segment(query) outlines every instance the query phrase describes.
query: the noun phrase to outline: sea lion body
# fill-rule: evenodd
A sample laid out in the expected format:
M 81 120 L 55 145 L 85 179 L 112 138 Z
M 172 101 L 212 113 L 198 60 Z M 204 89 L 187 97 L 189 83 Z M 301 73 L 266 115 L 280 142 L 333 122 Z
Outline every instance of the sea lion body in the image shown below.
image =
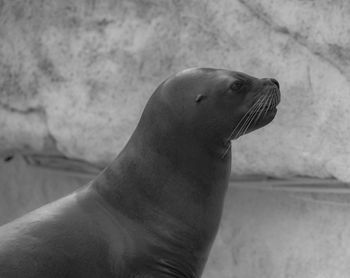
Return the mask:
M 239 72 L 213 69 L 190 69 L 177 74 L 164 81 L 156 90 L 148 102 L 137 127 L 127 144 L 112 164 L 88 185 L 70 195 L 37 210 L 0 228 L 0 278 L 20 277 L 27 278 L 62 277 L 69 278 L 92 277 L 200 277 L 218 228 L 231 169 L 230 141 L 267 124 L 274 118 L 280 98 L 278 82 L 273 79 L 258 79 Z

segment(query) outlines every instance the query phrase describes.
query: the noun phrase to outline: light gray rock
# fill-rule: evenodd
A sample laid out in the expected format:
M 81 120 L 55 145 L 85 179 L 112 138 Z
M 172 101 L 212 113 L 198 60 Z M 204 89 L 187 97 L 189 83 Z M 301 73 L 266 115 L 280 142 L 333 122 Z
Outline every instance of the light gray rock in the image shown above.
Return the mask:
M 169 75 L 185 68 L 198 66 L 227 68 L 241 71 L 260 77 L 274 77 L 281 82 L 282 100 L 276 120 L 268 127 L 239 139 L 233 146 L 233 173 L 238 174 L 264 174 L 281 177 L 297 175 L 320 177 L 334 177 L 350 182 L 350 54 L 350 3 L 346 1 L 281 1 L 229 0 L 209 1 L 136 1 L 92 0 L 34 1 L 6 0 L 0 2 L 0 146 L 2 154 L 11 150 L 54 153 L 99 164 L 109 163 L 124 145 L 135 127 L 146 101 L 158 84 Z
M 350 254 L 348 249 L 350 229 L 347 219 L 350 213 L 350 194 L 307 193 L 238 189 L 231 187 L 228 192 L 221 226 L 215 242 L 203 278 L 215 277 L 232 278 L 254 277 L 269 278 L 281 277 L 298 278 L 328 277 L 341 278 L 347 277 L 349 269 L 348 261 Z

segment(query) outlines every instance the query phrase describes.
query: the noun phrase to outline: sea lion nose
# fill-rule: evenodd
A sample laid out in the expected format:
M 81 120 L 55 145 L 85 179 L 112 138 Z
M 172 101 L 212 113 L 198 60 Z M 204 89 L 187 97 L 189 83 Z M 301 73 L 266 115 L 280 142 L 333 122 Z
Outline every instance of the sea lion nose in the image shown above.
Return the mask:
M 261 79 L 262 81 L 264 86 L 269 86 L 274 85 L 272 86 L 277 86 L 278 90 L 280 87 L 279 88 L 279 83 L 276 79 L 272 78 L 263 78 Z
M 279 89 L 280 88 L 279 83 L 276 79 L 272 78 L 271 77 L 270 81 L 275 84 L 278 88 Z

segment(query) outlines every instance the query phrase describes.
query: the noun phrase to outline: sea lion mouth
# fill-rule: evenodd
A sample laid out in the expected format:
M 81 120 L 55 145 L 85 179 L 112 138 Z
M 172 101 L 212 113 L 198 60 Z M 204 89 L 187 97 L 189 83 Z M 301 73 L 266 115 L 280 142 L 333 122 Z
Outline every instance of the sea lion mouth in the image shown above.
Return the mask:
M 277 105 L 273 106 L 265 106 L 258 109 L 257 112 L 270 112 L 277 111 Z M 253 113 L 255 112 L 250 112 Z
M 269 91 L 261 92 L 260 97 L 257 98 L 235 126 L 229 137 L 229 140 L 233 140 L 238 138 L 243 135 L 255 129 L 263 126 L 267 124 L 272 121 L 277 112 L 277 106 L 280 102 L 280 92 L 277 85 L 271 89 L 270 87 Z
M 277 106 L 280 102 L 280 94 L 279 89 L 276 87 L 259 97 L 253 104 L 250 108 L 248 114 L 250 115 L 259 114 L 263 113 L 264 114 L 271 112 L 276 112 L 277 110 Z

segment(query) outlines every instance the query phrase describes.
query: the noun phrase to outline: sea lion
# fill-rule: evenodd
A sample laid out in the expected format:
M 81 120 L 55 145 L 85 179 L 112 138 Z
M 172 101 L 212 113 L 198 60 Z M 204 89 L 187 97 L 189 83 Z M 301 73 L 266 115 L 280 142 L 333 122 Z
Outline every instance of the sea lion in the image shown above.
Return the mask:
M 276 114 L 276 107 L 280 100 L 279 83 L 273 79 L 259 79 L 243 73 L 219 69 L 197 68 L 183 71 L 172 76 L 160 84 L 149 100 L 134 133 L 115 161 L 86 186 L 70 195 L 36 210 L 2 227 L 0 231 L 0 277 L 5 278 L 23 277 L 47 278 L 148 277 L 200 277 L 205 264 L 221 218 L 224 198 L 231 170 L 231 141 L 271 122 Z

